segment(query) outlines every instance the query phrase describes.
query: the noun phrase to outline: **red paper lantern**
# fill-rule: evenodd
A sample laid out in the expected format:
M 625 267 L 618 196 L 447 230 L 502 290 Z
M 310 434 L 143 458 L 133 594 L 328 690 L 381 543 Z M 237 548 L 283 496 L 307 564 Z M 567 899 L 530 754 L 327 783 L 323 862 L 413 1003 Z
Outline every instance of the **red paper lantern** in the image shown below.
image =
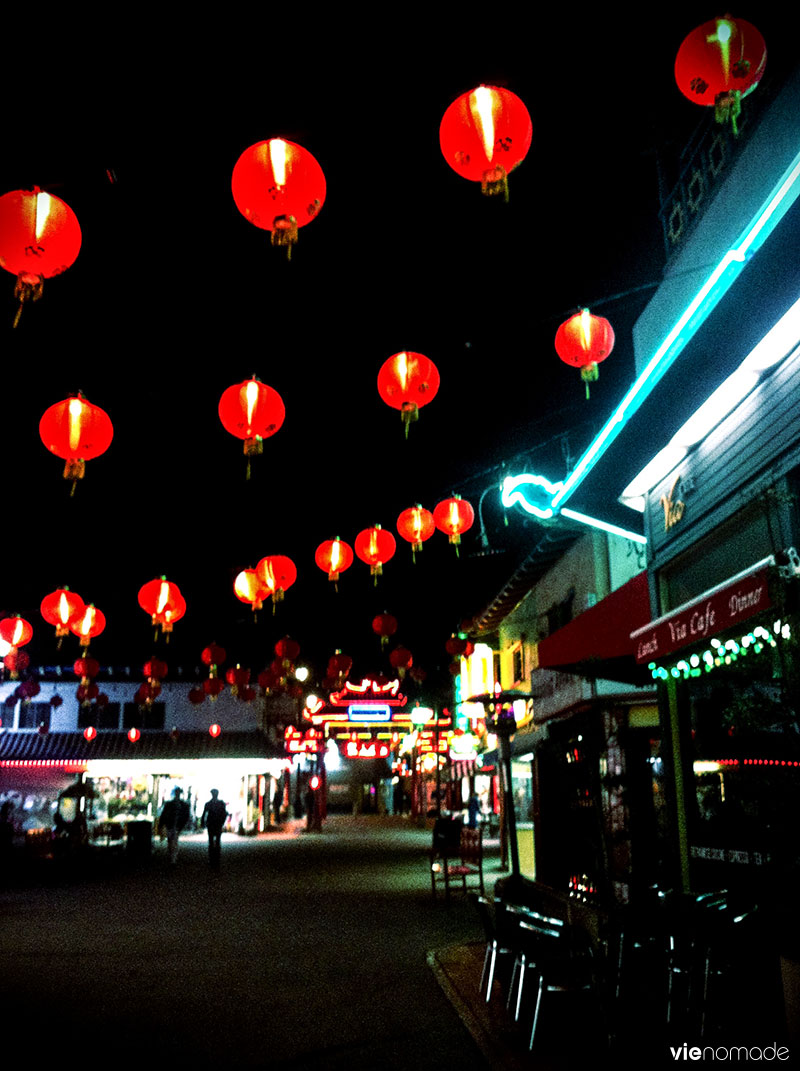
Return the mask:
M 154 657 L 144 664 L 143 669 L 144 674 L 148 679 L 161 680 L 165 678 L 168 672 L 168 668 L 167 663 Z
M 402 351 L 388 358 L 382 366 L 378 374 L 377 383 L 379 395 L 386 404 L 400 411 L 407 437 L 410 423 L 418 420 L 418 409 L 434 398 L 439 388 L 440 376 L 435 364 L 428 358 L 418 353 L 410 351 Z
M 401 512 L 397 520 L 397 527 L 399 535 L 412 544 L 412 559 L 417 552 L 423 550 L 423 542 L 431 537 L 435 530 L 435 522 L 431 512 L 417 504 Z
M 293 561 L 288 557 L 281 555 L 273 555 L 264 557 L 257 565 L 256 570 L 259 579 L 265 587 L 273 602 L 273 613 L 276 603 L 283 600 L 285 592 L 297 579 L 297 571 Z
M 91 741 L 96 738 L 97 734 L 96 728 L 92 726 L 88 726 L 84 731 L 83 735 L 87 741 Z
M 348 676 L 352 667 L 352 658 L 338 650 L 334 654 L 329 660 L 327 670 L 327 676 L 331 678 L 342 678 Z
M 263 453 L 263 439 L 270 437 L 279 430 L 285 420 L 285 406 L 279 393 L 253 376 L 248 380 L 232 385 L 223 392 L 218 407 L 219 417 L 225 429 L 233 436 L 243 440 L 243 452 L 248 459 L 247 478 L 250 474 L 250 458 Z
M 186 609 L 186 603 L 177 585 L 167 580 L 164 575 L 147 583 L 140 588 L 138 595 L 138 601 L 141 608 L 151 616 L 153 626 L 161 625 L 162 633 L 169 634 L 173 629 L 174 623 L 185 615 Z
M 387 613 L 376 615 L 372 622 L 372 629 L 381 639 L 381 646 L 384 647 L 388 644 L 388 637 L 392 635 L 396 632 L 398 625 L 396 618 L 392 615 Z
M 18 277 L 15 292 L 19 305 L 14 322 L 17 327 L 24 302 L 38 300 L 42 292 L 44 279 L 54 277 L 70 267 L 77 257 L 81 246 L 81 231 L 77 218 L 71 208 L 60 198 L 34 187 L 32 191 L 13 191 L 0 196 L 0 266 Z
M 474 510 L 470 503 L 457 495 L 442 501 L 434 508 L 433 515 L 435 524 L 438 529 L 448 535 L 449 542 L 458 548 L 462 534 L 471 527 L 474 521 Z
M 106 412 L 89 402 L 80 392 L 49 407 L 40 419 L 39 431 L 44 446 L 52 453 L 65 460 L 63 478 L 72 480 L 71 494 L 75 492 L 75 482 L 85 476 L 85 462 L 101 455 L 107 450 L 113 440 L 113 425 Z
M 224 689 L 224 681 L 218 677 L 210 677 L 203 682 L 203 686 L 204 693 L 210 697 L 214 701 Z
M 201 686 L 194 686 L 188 693 L 188 700 L 194 705 L 198 705 L 204 701 L 205 697 L 205 693 Z
M 396 542 L 392 534 L 387 530 L 382 529 L 380 525 L 375 525 L 360 532 L 356 537 L 354 542 L 355 552 L 360 559 L 370 566 L 370 572 L 377 584 L 377 576 L 381 574 L 383 565 L 391 559 L 395 552 Z
M 741 110 L 741 100 L 755 89 L 764 73 L 766 62 L 766 46 L 762 36 L 755 26 L 744 20 L 726 15 L 711 20 L 694 29 L 681 44 L 675 61 L 675 78 L 681 93 L 694 103 L 715 108 L 715 120 L 720 123 L 731 121 L 734 135 L 738 133 L 737 120 Z
M 6 669 L 8 669 L 12 679 L 18 679 L 20 673 L 25 671 L 28 667 L 30 663 L 30 656 L 25 652 L 13 648 L 3 657 L 3 663 Z
M 96 659 L 89 657 L 83 657 L 76 660 L 73 665 L 73 672 L 81 678 L 82 683 L 87 683 L 99 674 L 100 670 L 100 664 Z
M 343 541 L 338 536 L 334 539 L 325 541 L 319 545 L 315 553 L 315 562 L 323 571 L 327 572 L 329 581 L 338 582 L 340 573 L 351 566 L 354 558 L 353 550 L 350 545 Z
M 213 737 L 211 738 L 216 738 L 220 736 L 222 730 L 218 723 L 214 723 L 209 726 L 209 734 Z
M 85 605 L 81 597 L 65 587 L 61 589 L 57 589 L 42 600 L 40 607 L 40 611 L 46 622 L 54 626 L 56 630 L 56 636 L 60 639 L 69 633 L 69 621 L 83 610 Z
M 11 647 L 16 649 L 28 643 L 32 639 L 33 629 L 29 622 L 19 616 L 12 616 L 0 620 L 0 638 Z
M 285 636 L 274 644 L 275 653 L 282 661 L 284 668 L 288 668 L 291 664 L 295 662 L 300 653 L 300 646 L 298 642 L 289 636 Z
M 401 679 L 403 678 L 407 669 L 411 667 L 413 660 L 412 653 L 406 648 L 402 646 L 398 646 L 391 651 L 389 657 L 390 664 L 396 669 Z
M 210 667 L 215 667 L 225 661 L 226 657 L 226 653 L 225 649 L 218 645 L 213 643 L 202 650 L 201 657 L 204 664 Z
M 141 733 L 138 728 L 132 727 L 127 734 L 129 740 L 134 743 L 138 741 L 141 737 Z
M 70 623 L 70 631 L 79 638 L 80 645 L 86 649 L 93 638 L 102 633 L 106 625 L 105 615 L 92 604 L 88 604 Z
M 263 582 L 254 568 L 248 568 L 241 571 L 234 580 L 234 592 L 237 598 L 241 601 L 249 604 L 254 613 L 262 608 L 264 599 L 268 593 L 266 586 Z
M 233 198 L 238 209 L 247 220 L 261 229 L 270 231 L 272 244 L 286 247 L 289 259 L 299 229 L 317 216 L 325 200 L 326 182 L 322 168 L 310 152 L 299 145 L 278 137 L 252 145 L 241 154 L 233 170 L 232 183 Z
M 448 654 L 455 657 L 468 657 L 474 652 L 474 644 L 469 640 L 453 634 L 445 643 L 445 648 Z
M 613 348 L 615 340 L 614 330 L 608 320 L 602 317 L 592 315 L 587 308 L 583 308 L 559 326 L 555 338 L 555 347 L 560 359 L 570 366 L 580 368 L 582 378 L 586 385 L 586 396 L 589 397 L 589 383 L 597 380 L 599 374 L 597 365 L 609 355 Z
M 457 98 L 446 110 L 440 125 L 440 147 L 446 161 L 458 174 L 467 179 L 481 182 L 482 193 L 489 195 L 501 193 L 508 200 L 507 176 L 526 156 L 532 140 L 532 127 L 530 115 L 520 98 L 507 89 L 482 85 Z

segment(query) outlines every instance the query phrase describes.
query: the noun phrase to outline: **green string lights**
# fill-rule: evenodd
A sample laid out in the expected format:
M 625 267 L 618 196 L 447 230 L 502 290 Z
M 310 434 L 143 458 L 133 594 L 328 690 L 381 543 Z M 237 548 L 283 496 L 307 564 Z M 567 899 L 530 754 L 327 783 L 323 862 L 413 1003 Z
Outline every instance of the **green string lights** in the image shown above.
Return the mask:
M 791 639 L 791 630 L 788 623 L 776 620 L 771 631 L 760 624 L 737 640 L 731 639 L 724 642 L 714 637 L 709 642 L 709 647 L 701 652 L 695 652 L 687 659 L 682 659 L 669 668 L 654 662 L 647 664 L 654 680 L 666 680 L 671 677 L 685 680 L 701 676 L 718 668 L 732 664 L 751 653 L 760 654 L 764 649 L 777 647 L 779 640 L 783 641 Z

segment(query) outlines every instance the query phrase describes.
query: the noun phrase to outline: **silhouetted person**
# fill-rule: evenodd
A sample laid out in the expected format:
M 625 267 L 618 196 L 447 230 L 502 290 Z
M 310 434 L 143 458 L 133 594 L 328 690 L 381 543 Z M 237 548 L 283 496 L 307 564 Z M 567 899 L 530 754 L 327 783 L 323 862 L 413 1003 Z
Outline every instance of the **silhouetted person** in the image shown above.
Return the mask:
M 218 789 L 211 789 L 211 797 L 206 803 L 202 812 L 201 823 L 202 827 L 207 829 L 209 846 L 209 860 L 212 867 L 218 869 L 220 864 L 221 846 L 221 834 L 228 816 L 226 805 L 224 801 L 218 799 Z
M 166 836 L 168 844 L 169 862 L 174 865 L 177 861 L 180 834 L 189 822 L 190 812 L 188 803 L 182 799 L 182 789 L 177 787 L 173 790 L 172 798 L 163 805 L 159 820 L 159 826 L 161 834 Z

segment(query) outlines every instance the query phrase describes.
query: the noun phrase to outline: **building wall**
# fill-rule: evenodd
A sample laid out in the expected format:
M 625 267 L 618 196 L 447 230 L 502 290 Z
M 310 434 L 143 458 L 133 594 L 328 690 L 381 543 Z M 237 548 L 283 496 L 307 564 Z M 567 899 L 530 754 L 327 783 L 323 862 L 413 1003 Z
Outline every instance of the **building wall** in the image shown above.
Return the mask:
M 554 629 L 593 606 L 645 568 L 644 551 L 629 540 L 599 531 L 587 531 L 535 585 L 499 626 L 499 642 L 501 683 L 504 688 L 511 688 L 530 681 L 530 675 L 535 666 L 534 646 Z M 564 619 L 555 623 L 553 609 L 564 606 Z M 521 667 L 522 677 L 517 675 Z
M 247 731 L 259 728 L 262 722 L 263 702 L 258 699 L 250 703 L 241 702 L 233 696 L 228 688 L 213 702 L 207 697 L 202 704 L 194 705 L 188 700 L 188 692 L 193 686 L 191 682 L 174 683 L 164 682 L 157 701 L 165 703 L 164 731 L 174 728 L 182 731 L 205 730 L 214 722 L 229 731 Z M 40 691 L 32 702 L 48 704 L 55 694 L 62 699 L 62 704 L 50 709 L 50 732 L 76 731 L 84 725 L 79 723 L 80 704 L 76 696 L 78 681 L 74 680 L 40 681 Z M 19 701 L 12 707 L 4 706 L 5 699 L 13 693 L 19 682 L 8 680 L 0 683 L 0 714 L 3 730 L 15 730 L 24 714 L 24 703 Z M 124 682 L 99 680 L 100 689 L 108 698 L 110 703 L 119 703 L 121 711 L 126 704 L 133 702 L 140 682 L 130 681 Z

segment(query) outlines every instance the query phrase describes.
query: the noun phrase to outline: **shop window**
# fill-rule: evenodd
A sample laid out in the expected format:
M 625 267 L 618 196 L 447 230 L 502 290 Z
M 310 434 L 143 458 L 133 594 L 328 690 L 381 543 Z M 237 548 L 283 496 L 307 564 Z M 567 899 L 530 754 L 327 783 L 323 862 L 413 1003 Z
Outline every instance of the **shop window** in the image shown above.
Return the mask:
M 165 725 L 165 702 L 156 702 L 148 706 L 131 702 L 125 704 L 123 710 L 123 729 L 135 728 L 142 729 L 163 730 Z
M 512 651 L 512 675 L 514 684 L 522 682 L 525 676 L 524 650 L 521 644 Z
M 547 634 L 548 636 L 567 624 L 573 619 L 573 606 L 575 598 L 575 590 L 571 588 L 566 598 L 560 602 L 553 605 L 546 611 L 547 627 Z
M 22 702 L 19 707 L 17 728 L 22 729 L 38 729 L 42 726 L 49 731 L 51 713 L 52 709 L 49 703 L 35 702 L 26 703 Z
M 92 726 L 97 729 L 117 730 L 119 726 L 121 707 L 119 702 L 110 702 L 103 705 L 80 705 L 78 715 L 78 728 L 82 729 Z

